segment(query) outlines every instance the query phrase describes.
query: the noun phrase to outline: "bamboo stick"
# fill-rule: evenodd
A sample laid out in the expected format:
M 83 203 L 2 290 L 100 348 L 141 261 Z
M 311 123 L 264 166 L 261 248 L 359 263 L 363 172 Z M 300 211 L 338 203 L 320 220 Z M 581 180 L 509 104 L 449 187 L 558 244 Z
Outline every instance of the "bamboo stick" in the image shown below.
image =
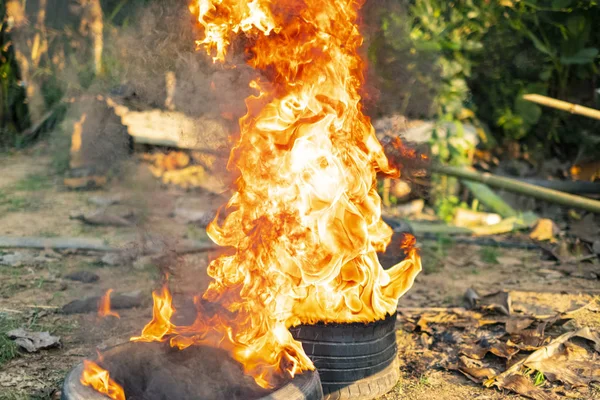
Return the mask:
M 517 212 L 486 185 L 484 184 L 471 181 L 464 181 L 463 183 L 473 195 L 476 198 L 489 209 L 505 218 L 517 216 Z
M 496 176 L 488 173 L 482 173 L 461 168 L 441 165 L 432 166 L 432 171 L 440 174 L 452 176 L 467 180 L 474 181 L 536 198 L 553 203 L 559 204 L 570 207 L 577 208 L 600 214 L 600 201 L 595 200 L 579 196 L 568 194 L 519 181 L 514 179 Z
M 594 119 L 600 120 L 600 110 L 594 109 L 571 103 L 559 100 L 545 96 L 536 94 L 527 94 L 522 97 L 528 101 L 553 108 L 588 117 Z

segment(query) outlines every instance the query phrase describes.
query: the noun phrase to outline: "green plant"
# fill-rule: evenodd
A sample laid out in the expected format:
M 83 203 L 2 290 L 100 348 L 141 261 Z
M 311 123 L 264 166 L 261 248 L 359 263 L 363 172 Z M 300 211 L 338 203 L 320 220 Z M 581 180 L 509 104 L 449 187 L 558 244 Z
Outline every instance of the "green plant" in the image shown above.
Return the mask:
M 17 191 L 36 191 L 46 189 L 52 186 L 50 179 L 47 175 L 39 174 L 31 174 L 26 177 L 15 183 L 11 188 Z
M 541 386 L 545 383 L 546 379 L 544 374 L 542 372 L 538 371 L 536 371 L 533 380 L 535 386 Z
M 15 320 L 1 313 L 0 314 L 0 367 L 4 364 L 14 358 L 17 357 L 18 353 L 17 345 L 10 339 L 6 335 L 6 333 L 18 327 L 18 321 Z
M 493 17 L 494 25 L 482 39 L 486 51 L 473 60 L 476 66 L 468 82 L 477 108 L 477 117 L 489 124 L 493 131 L 502 139 L 519 140 L 533 148 L 538 146 L 546 153 L 560 143 L 573 143 L 572 149 L 563 148 L 561 152 L 570 151 L 574 156 L 582 139 L 578 132 L 598 127 L 596 122 L 549 109 L 543 109 L 522 99 L 523 94 L 530 93 L 543 94 L 594 106 L 595 96 L 579 89 L 585 87 L 594 88 L 595 77 L 598 73 L 598 49 L 600 45 L 600 35 L 592 28 L 600 16 L 600 9 L 597 1 L 562 0 L 539 0 L 535 1 L 511 1 L 497 2 Z
M 458 197 L 453 195 L 447 196 L 438 196 L 435 201 L 435 207 L 437 211 L 438 216 L 443 220 L 450 223 L 453 219 L 457 208 L 469 208 L 467 204 L 461 201 Z
M 480 250 L 480 257 L 481 261 L 482 261 L 489 264 L 497 264 L 499 263 L 498 258 L 500 254 L 499 253 L 498 248 L 486 246 L 488 247 L 482 247 Z

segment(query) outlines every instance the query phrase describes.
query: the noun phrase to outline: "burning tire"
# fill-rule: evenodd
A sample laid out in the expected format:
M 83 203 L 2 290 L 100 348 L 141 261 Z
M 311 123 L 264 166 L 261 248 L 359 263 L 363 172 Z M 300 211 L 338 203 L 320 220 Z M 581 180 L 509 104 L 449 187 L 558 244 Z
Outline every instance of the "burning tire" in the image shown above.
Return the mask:
M 252 378 L 244 374 L 240 365 L 235 362 L 222 350 L 196 346 L 182 351 L 175 349 L 164 343 L 130 343 L 117 346 L 103 352 L 102 361 L 98 361 L 110 373 L 110 378 L 122 385 L 127 400 L 168 400 L 172 399 L 185 400 L 200 399 L 215 400 L 322 400 L 323 396 L 318 371 L 306 371 L 274 390 L 263 389 L 255 385 Z M 84 364 L 79 364 L 67 375 L 62 388 L 62 400 L 108 400 L 106 396 L 80 382 L 84 368 Z M 119 399 L 124 397 L 113 396 Z
M 381 321 L 365 324 L 358 323 L 344 324 L 327 324 L 303 325 L 290 329 L 294 337 L 301 342 L 306 353 L 311 359 L 318 370 L 326 399 L 350 399 L 367 400 L 380 396 L 389 391 L 396 383 L 399 377 L 399 372 L 396 360 L 397 351 L 395 329 L 396 314 L 394 314 Z

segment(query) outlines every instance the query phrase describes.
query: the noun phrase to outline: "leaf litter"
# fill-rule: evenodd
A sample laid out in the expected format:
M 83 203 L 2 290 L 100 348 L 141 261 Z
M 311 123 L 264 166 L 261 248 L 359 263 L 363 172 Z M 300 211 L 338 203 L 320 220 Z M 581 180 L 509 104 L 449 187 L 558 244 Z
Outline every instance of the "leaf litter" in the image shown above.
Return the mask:
M 465 300 L 469 308 L 399 309 L 399 320 L 403 329 L 416 336 L 415 362 L 407 364 L 417 372 L 435 368 L 459 372 L 472 381 L 491 388 L 510 391 L 535 400 L 554 400 L 559 398 L 557 393 L 568 393 L 575 389 L 578 396 L 590 392 L 590 384 L 600 381 L 600 335 L 587 327 L 572 330 L 565 333 L 565 324 L 579 312 L 586 309 L 592 312 L 598 312 L 597 298 L 573 311 L 556 313 L 552 315 L 537 315 L 533 313 L 522 313 L 513 311 L 510 292 L 496 292 L 482 296 L 470 288 L 465 295 Z

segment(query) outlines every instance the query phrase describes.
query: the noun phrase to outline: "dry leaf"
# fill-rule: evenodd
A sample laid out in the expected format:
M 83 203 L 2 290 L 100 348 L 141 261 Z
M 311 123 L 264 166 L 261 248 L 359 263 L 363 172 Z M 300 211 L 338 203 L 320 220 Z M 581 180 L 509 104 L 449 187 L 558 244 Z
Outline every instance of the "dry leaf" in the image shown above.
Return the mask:
M 535 366 L 535 369 L 544 373 L 544 367 L 556 378 L 559 376 L 565 379 L 572 379 L 573 375 L 567 375 L 563 368 L 558 367 L 554 361 L 545 361 L 554 357 L 559 357 L 562 350 L 567 342 L 574 337 L 580 337 L 593 342 L 595 350 L 600 352 L 600 336 L 592 332 L 588 326 L 577 331 L 566 333 L 555 339 L 549 344 L 537 350 L 528 356 L 513 364 L 504 372 L 484 382 L 484 385 L 488 387 L 495 386 L 502 389 L 508 389 L 520 394 L 538 400 L 555 399 L 555 396 L 540 389 L 534 386 L 532 382 L 522 375 L 520 371 L 526 366 Z M 594 367 L 587 370 L 591 376 L 595 376 L 596 372 L 592 372 L 598 368 Z M 574 365 L 581 367 L 580 363 Z
M 502 389 L 506 389 L 535 400 L 557 400 L 558 396 L 547 392 L 536 386 L 526 377 L 520 374 L 515 374 L 506 377 L 500 384 L 497 380 L 493 384 Z
M 560 381 L 574 387 L 586 386 L 593 381 L 600 381 L 600 361 L 592 358 L 585 349 L 572 343 L 567 342 L 557 348 L 555 353 L 550 355 L 546 354 L 536 359 L 524 362 L 526 367 L 542 372 L 549 381 Z
M 511 338 L 507 342 L 508 345 L 517 347 L 521 350 L 528 351 L 533 351 L 539 349 L 546 341 L 545 334 L 544 332 L 546 327 L 546 323 L 541 323 L 534 329 L 530 329 L 524 330 L 520 333 L 512 335 Z
M 56 347 L 60 346 L 60 337 L 52 336 L 47 332 L 33 332 L 20 328 L 7 332 L 6 334 L 10 339 L 14 340 L 16 344 L 30 353 L 45 349 Z
M 491 310 L 509 316 L 512 312 L 512 301 L 509 292 L 503 291 L 493 293 L 482 297 L 480 303 L 481 307 L 486 310 Z
M 505 325 L 505 329 L 507 333 L 512 335 L 521 333 L 525 329 L 529 327 L 534 321 L 534 319 L 528 318 L 512 318 L 507 321 Z
M 548 219 L 539 219 L 533 230 L 530 234 L 529 237 L 534 240 L 541 241 L 554 241 L 557 234 L 560 233 L 560 230 L 556 224 L 552 220 Z
M 482 360 L 486 355 L 489 351 L 489 347 L 485 346 L 481 346 L 476 344 L 471 344 L 473 345 L 463 347 L 459 353 L 474 360 Z
M 490 352 L 498 357 L 504 358 L 509 360 L 515 355 L 519 352 L 519 349 L 502 342 L 497 342 L 490 347 L 489 352 Z

